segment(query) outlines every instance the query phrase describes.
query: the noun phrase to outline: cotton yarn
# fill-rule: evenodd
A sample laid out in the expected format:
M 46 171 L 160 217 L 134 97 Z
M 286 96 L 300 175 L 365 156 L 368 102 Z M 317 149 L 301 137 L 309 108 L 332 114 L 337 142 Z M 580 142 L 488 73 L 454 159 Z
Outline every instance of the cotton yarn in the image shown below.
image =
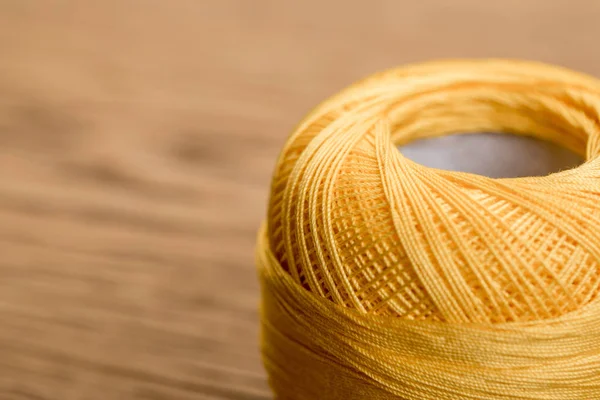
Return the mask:
M 318 106 L 299 124 L 283 148 L 273 175 L 267 222 L 258 235 L 257 258 L 262 288 L 262 346 L 264 363 L 277 400 L 396 399 L 411 400 L 600 399 L 600 139 L 600 80 L 559 67 L 515 60 L 466 60 L 418 64 L 379 73 L 356 83 Z M 422 166 L 404 157 L 396 147 L 414 140 L 453 133 L 491 131 L 532 136 L 556 143 L 586 157 L 580 167 L 541 177 L 491 179 L 480 175 L 440 170 Z

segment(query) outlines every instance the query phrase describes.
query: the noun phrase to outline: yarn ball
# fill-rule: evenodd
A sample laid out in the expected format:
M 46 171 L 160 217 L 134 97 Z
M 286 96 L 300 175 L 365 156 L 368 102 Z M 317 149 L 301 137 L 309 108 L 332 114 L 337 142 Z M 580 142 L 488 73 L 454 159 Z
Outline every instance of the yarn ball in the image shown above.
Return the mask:
M 281 398 L 315 398 L 488 399 L 587 399 L 600 394 L 600 334 L 597 305 L 600 286 L 600 83 L 597 79 L 555 66 L 512 60 L 468 60 L 436 62 L 408 66 L 369 76 L 319 105 L 296 127 L 283 149 L 274 170 L 266 227 L 259 247 L 263 292 L 264 355 L 272 384 L 281 395 L 284 381 L 297 388 Z M 531 136 L 559 144 L 585 157 L 583 165 L 546 176 L 495 179 L 478 175 L 425 167 L 404 157 L 397 147 L 421 138 L 484 131 Z M 569 346 L 560 340 L 582 336 L 586 325 L 586 349 L 582 350 L 583 339 Z M 301 385 L 294 381 L 303 380 L 293 368 L 308 376 L 317 370 L 331 382 L 313 375 Z M 330 369 L 345 377 L 334 385 Z M 560 365 L 552 356 L 552 349 L 562 357 Z M 414 370 L 400 363 L 414 363 Z M 288 367 L 280 358 L 286 353 Z

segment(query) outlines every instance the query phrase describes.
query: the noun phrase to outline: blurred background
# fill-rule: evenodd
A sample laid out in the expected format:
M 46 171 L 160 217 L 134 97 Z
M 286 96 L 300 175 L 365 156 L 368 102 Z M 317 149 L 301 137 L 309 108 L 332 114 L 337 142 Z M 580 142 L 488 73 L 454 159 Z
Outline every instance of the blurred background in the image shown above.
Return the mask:
M 265 213 L 270 174 L 279 150 L 296 122 L 318 102 L 365 75 L 401 64 L 442 58 L 503 57 L 545 61 L 599 75 L 600 2 L 589 0 L 511 0 L 495 1 L 462 0 L 282 1 L 254 0 L 113 0 L 94 1 L 40 0 L 0 0 L 0 399 L 142 399 L 271 400 L 258 350 L 258 286 L 253 254 L 256 231 Z

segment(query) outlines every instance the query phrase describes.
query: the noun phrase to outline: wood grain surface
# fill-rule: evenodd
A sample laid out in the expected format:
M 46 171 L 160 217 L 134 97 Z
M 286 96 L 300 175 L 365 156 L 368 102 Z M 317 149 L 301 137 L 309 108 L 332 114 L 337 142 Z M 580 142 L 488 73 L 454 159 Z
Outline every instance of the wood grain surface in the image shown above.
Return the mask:
M 450 57 L 504 57 L 532 59 L 561 64 L 600 76 L 600 55 L 595 44 L 600 33 L 600 2 L 556 0 L 500 1 L 455 0 L 394 1 L 138 0 L 68 1 L 0 0 L 0 400 L 144 399 L 271 400 L 258 349 L 258 289 L 253 252 L 256 231 L 264 215 L 270 175 L 277 153 L 295 123 L 317 102 L 364 75 L 403 63 Z

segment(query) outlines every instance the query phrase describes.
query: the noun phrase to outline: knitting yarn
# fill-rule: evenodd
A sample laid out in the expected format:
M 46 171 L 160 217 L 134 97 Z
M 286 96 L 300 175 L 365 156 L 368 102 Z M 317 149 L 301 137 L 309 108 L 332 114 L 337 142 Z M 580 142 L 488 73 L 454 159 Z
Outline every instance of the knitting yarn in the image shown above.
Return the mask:
M 411 400 L 600 399 L 600 128 L 600 80 L 559 67 L 515 60 L 468 60 L 418 64 L 379 73 L 358 82 L 318 106 L 298 125 L 282 150 L 274 172 L 267 221 L 259 233 L 257 255 L 262 291 L 262 344 L 264 364 L 278 400 L 395 399 Z M 586 157 L 582 166 L 545 176 L 495 179 L 474 174 L 427 168 L 404 157 L 396 148 L 413 140 L 459 132 L 464 133 L 490 131 L 530 136 L 556 143 Z

